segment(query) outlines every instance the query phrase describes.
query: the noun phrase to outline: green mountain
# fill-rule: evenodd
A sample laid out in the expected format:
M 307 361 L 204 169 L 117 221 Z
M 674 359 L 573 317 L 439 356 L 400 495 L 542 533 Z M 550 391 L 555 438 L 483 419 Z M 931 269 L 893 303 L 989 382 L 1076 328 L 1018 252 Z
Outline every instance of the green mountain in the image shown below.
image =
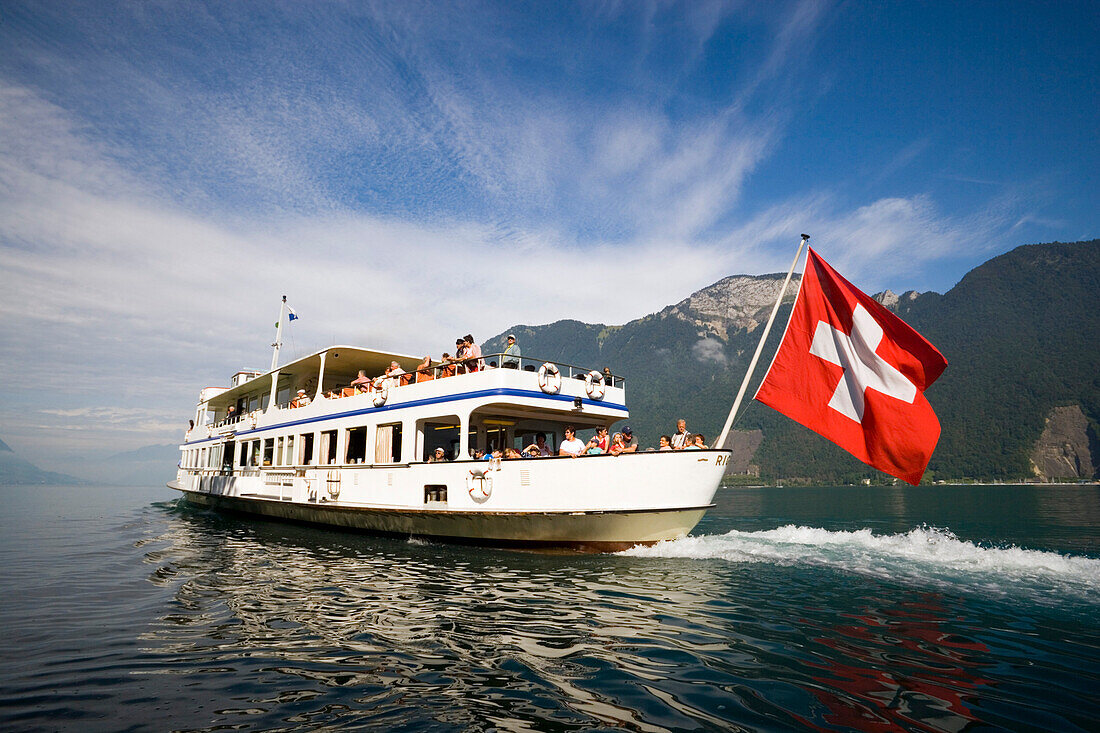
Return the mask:
M 1100 285 L 1100 239 L 1089 242 L 1028 245 L 991 260 L 970 272 L 948 294 L 884 293 L 875 296 L 921 331 L 949 360 L 948 370 L 927 393 L 944 429 L 926 478 L 1020 479 L 1034 476 L 1077 478 L 1095 477 L 1100 453 L 1100 316 L 1096 303 Z M 643 446 L 656 445 L 659 434 L 673 432 L 676 418 L 685 417 L 691 432 L 702 432 L 712 442 L 724 422 L 782 280 L 782 275 L 730 276 L 661 311 L 620 326 L 563 321 L 547 325 L 512 327 L 526 355 L 580 365 L 610 368 L 626 378 L 631 425 Z M 815 434 L 762 405 L 751 401 L 743 410 L 730 445 L 737 450 L 732 471 L 758 466 L 762 478 L 812 481 L 853 482 L 886 478 Z M 751 396 L 779 342 L 796 288 L 790 287 L 750 389 Z M 487 354 L 503 349 L 503 335 L 490 339 L 483 347 Z

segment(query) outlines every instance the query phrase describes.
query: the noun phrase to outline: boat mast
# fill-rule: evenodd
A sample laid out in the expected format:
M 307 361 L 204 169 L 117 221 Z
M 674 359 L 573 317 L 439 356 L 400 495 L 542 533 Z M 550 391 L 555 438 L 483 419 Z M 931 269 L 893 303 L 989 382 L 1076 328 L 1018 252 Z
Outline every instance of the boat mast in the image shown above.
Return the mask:
M 274 371 L 278 362 L 279 353 L 282 343 L 281 337 L 285 316 L 287 296 L 283 295 L 282 298 L 279 315 L 276 325 L 276 333 L 275 340 L 272 346 L 274 350 L 270 370 Z
M 715 447 L 723 447 L 734 422 L 736 414 L 756 366 L 758 360 L 777 314 L 788 285 L 803 249 L 811 235 L 803 233 L 796 254 L 777 297 L 771 313 L 760 339 L 745 376 Z

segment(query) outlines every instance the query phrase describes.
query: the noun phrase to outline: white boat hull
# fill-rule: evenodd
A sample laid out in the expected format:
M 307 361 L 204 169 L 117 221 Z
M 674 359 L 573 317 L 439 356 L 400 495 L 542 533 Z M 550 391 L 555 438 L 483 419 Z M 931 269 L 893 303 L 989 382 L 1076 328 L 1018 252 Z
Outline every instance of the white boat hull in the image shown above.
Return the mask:
M 489 464 L 472 461 L 390 467 L 349 467 L 290 472 L 259 472 L 253 476 L 236 476 L 183 474 L 168 486 L 183 492 L 188 501 L 200 506 L 354 530 L 496 544 L 569 546 L 593 550 L 613 550 L 683 537 L 695 526 L 711 505 L 729 455 L 728 451 L 685 451 L 681 452 L 504 461 L 487 471 L 483 480 L 470 476 L 470 470 L 483 471 Z M 430 493 L 429 487 L 445 487 L 445 501 Z

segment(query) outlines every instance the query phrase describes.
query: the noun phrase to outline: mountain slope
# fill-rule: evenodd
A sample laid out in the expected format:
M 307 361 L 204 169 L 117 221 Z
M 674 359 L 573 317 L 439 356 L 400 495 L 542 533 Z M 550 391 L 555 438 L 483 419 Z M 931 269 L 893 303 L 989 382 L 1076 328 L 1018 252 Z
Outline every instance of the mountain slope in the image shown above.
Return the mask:
M 0 485 L 34 485 L 57 484 L 84 484 L 88 481 L 65 474 L 42 470 L 32 463 L 17 455 L 7 444 L 0 440 Z
M 1034 474 L 1033 455 L 1054 408 L 1078 405 L 1090 432 L 1085 442 L 1095 445 L 1100 407 L 1100 322 L 1095 302 L 1100 288 L 1100 241 L 1021 246 L 974 269 L 946 294 L 880 294 L 880 300 L 897 311 L 942 350 L 951 365 L 927 395 L 942 420 L 943 432 L 929 475 L 994 479 L 1022 478 Z M 725 419 L 781 281 L 781 275 L 739 276 L 722 280 L 661 311 L 620 326 L 563 321 L 545 326 L 515 327 L 525 354 L 588 366 L 607 366 L 626 378 L 632 425 L 643 446 L 656 445 L 659 434 L 672 431 L 676 417 L 686 417 L 690 430 L 704 433 L 711 442 Z M 754 457 L 765 477 L 825 481 L 849 481 L 882 476 L 825 440 L 762 405 L 750 401 L 737 427 L 763 430 L 764 439 Z M 748 395 L 752 395 L 780 338 L 796 288 L 791 286 Z M 487 341 L 485 351 L 501 350 L 502 336 Z M 1100 460 L 1076 460 L 1077 465 L 1094 467 Z

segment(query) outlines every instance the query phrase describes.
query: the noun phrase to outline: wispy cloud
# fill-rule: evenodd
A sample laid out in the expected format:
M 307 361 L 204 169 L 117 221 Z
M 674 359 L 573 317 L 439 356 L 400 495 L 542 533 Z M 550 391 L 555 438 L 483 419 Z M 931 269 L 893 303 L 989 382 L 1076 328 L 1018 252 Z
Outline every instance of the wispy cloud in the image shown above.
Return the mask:
M 931 194 L 848 200 L 829 187 L 748 196 L 754 178 L 791 136 L 816 31 L 830 16 L 831 4 L 654 3 L 565 6 L 371 4 L 330 15 L 290 3 L 255 9 L 201 3 L 149 11 L 144 6 L 44 5 L 34 22 L 54 33 L 16 33 L 14 21 L 0 28 L 9 56 L 0 65 L 0 293 L 0 372 L 20 376 L 4 386 L 3 436 L 48 450 L 97 450 L 97 440 L 118 449 L 175 440 L 201 386 L 221 384 L 239 367 L 266 365 L 278 300 L 285 293 L 302 317 L 286 335 L 291 356 L 343 341 L 437 357 L 462 332 L 486 338 L 516 323 L 544 323 L 563 318 L 618 324 L 654 311 L 730 273 L 785 270 L 799 233 L 808 230 L 845 272 L 886 286 L 894 275 L 957 253 L 1021 218 L 1011 207 L 963 218 L 944 215 Z M 742 50 L 718 32 L 735 23 L 766 29 L 763 42 Z M 925 153 L 922 137 L 899 151 L 891 165 L 898 170 Z M 708 339 L 694 353 L 699 360 L 725 358 Z M 262 14 L 264 33 L 254 33 L 243 12 Z

